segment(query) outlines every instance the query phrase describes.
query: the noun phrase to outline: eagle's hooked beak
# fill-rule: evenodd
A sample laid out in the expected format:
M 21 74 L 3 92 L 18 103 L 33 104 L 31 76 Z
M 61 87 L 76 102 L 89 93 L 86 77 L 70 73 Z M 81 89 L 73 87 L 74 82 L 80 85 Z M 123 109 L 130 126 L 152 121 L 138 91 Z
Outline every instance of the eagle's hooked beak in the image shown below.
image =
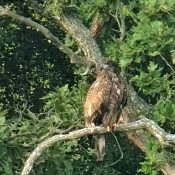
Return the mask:
M 110 66 L 106 64 L 103 64 L 102 68 L 103 66 L 103 69 L 105 69 Z
M 85 71 L 85 72 L 80 75 L 83 75 L 84 76 L 90 73 L 90 69 L 91 70 L 89 66 L 88 66 Z
M 93 69 L 92 67 L 94 66 L 97 67 L 97 61 L 93 60 L 90 61 L 94 64 L 89 64 L 86 69 L 84 73 L 80 74 L 84 76 L 85 75 L 90 74 L 94 74 L 91 72 L 93 72 L 92 68 Z

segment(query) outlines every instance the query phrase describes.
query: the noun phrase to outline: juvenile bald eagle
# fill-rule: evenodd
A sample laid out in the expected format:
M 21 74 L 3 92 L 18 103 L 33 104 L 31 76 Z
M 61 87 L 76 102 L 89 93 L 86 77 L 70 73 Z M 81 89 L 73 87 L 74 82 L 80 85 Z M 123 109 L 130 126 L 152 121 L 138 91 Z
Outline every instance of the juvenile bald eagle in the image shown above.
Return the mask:
M 127 97 L 126 87 L 124 82 L 117 67 L 113 61 L 107 61 L 99 66 L 99 68 L 97 68 L 97 72 L 96 79 L 91 86 L 88 91 L 85 103 L 84 104 L 85 128 L 86 127 L 90 127 L 97 126 L 101 125 L 108 128 L 112 129 L 116 123 L 118 123 L 121 113 L 122 108 L 126 105 Z M 100 134 L 102 135 L 95 135 L 95 148 L 97 157 L 97 161 L 103 161 L 105 154 L 105 134 Z

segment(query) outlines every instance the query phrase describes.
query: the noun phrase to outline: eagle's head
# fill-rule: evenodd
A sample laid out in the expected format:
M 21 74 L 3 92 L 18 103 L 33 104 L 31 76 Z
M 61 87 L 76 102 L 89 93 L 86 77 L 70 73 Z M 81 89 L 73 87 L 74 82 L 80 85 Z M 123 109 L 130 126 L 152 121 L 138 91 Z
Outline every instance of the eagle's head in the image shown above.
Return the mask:
M 110 60 L 103 60 L 99 65 L 97 68 L 97 72 L 99 72 L 104 71 L 113 73 L 118 74 L 120 74 L 120 68 L 119 67 L 114 61 Z
M 119 73 L 120 75 L 120 70 L 119 66 L 113 61 L 105 58 L 99 61 L 100 62 L 95 62 L 95 64 L 90 65 L 82 75 L 86 75 L 89 74 L 94 77 L 95 77 L 100 73 L 103 71 L 104 72 L 114 73 L 118 75 Z

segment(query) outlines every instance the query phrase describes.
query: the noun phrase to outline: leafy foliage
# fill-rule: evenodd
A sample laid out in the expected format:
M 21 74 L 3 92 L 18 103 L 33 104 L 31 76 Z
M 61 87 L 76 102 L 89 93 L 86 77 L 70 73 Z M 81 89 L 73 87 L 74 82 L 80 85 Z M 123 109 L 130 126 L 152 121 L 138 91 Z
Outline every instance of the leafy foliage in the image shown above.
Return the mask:
M 57 131 L 66 129 L 72 127 L 78 128 L 83 126 L 83 121 L 82 106 L 86 92 L 91 81 L 87 78 L 80 75 L 80 69 L 70 64 L 66 56 L 59 51 L 53 46 L 39 33 L 30 28 L 6 18 L 1 18 L 0 25 L 0 65 L 0 101 L 1 105 L 0 122 L 0 173 L 5 175 L 20 174 L 24 162 L 31 151 L 36 145 L 46 138 L 52 135 Z M 75 14 L 89 27 L 96 18 L 105 21 L 96 39 L 102 50 L 103 54 L 118 62 L 123 71 L 127 72 L 129 80 L 138 92 L 140 96 L 153 105 L 153 109 L 148 116 L 162 126 L 166 131 L 171 133 L 175 132 L 175 84 L 174 76 L 175 74 L 175 31 L 174 27 L 175 21 L 175 2 L 171 0 L 146 0 L 134 1 L 119 0 L 115 1 L 109 0 L 92 0 L 88 1 L 84 0 L 57 0 L 41 1 L 37 1 L 45 7 L 45 11 L 53 15 L 58 15 L 63 12 L 68 11 Z M 115 166 L 104 167 L 115 161 L 120 155 L 116 144 L 112 136 L 108 134 L 107 156 L 105 162 L 101 164 L 96 162 L 93 147 L 93 139 L 84 138 L 67 142 L 58 143 L 51 149 L 46 150 L 45 154 L 40 158 L 34 168 L 32 174 L 59 174 L 63 175 L 116 174 L 140 174 L 155 175 L 160 174 L 160 165 L 164 164 L 163 157 L 169 157 L 170 162 L 173 164 L 175 155 L 174 150 L 160 147 L 158 143 L 150 137 L 150 142 L 145 148 L 148 153 L 143 160 L 143 154 L 128 141 L 123 134 L 117 136 L 124 152 L 124 159 Z M 74 48 L 75 44 L 72 38 L 60 30 L 48 19 L 41 17 L 30 9 L 26 1 L 8 1 L 3 0 L 0 5 L 9 6 L 17 12 L 38 22 L 51 30 L 66 46 Z M 124 28 L 122 28 L 122 22 L 124 22 Z
M 143 174 L 151 175 L 149 174 L 157 175 L 161 173 L 156 170 L 160 167 L 160 165 L 164 164 L 163 153 L 164 152 L 160 152 L 159 154 L 159 150 L 161 149 L 159 144 L 154 140 L 150 140 L 150 143 L 145 147 L 148 151 L 147 157 L 146 157 L 144 162 L 141 163 L 142 167 L 141 166 L 140 172 L 145 173 Z
M 3 108 L 13 111 L 17 106 L 23 106 L 23 103 L 27 102 L 28 107 L 31 106 L 33 111 L 37 112 L 42 109 L 43 103 L 39 98 L 47 94 L 51 90 L 52 90 L 57 86 L 62 86 L 65 84 L 69 83 L 70 87 L 74 83 L 74 79 L 73 66 L 68 64 L 68 59 L 60 52 L 56 48 L 52 47 L 50 43 L 46 40 L 37 32 L 27 27 L 14 23 L 9 20 L 1 20 L 1 40 L 0 44 L 1 50 L 1 55 L 0 64 L 2 65 L 0 69 L 1 70 L 0 87 L 0 100 L 3 105 Z M 56 32 L 60 37 L 64 37 L 62 32 Z M 8 109 L 9 104 L 12 108 Z M 63 68 L 66 66 L 67 71 Z M 50 24 L 47 24 L 49 28 Z M 53 27 L 52 30 L 56 30 Z

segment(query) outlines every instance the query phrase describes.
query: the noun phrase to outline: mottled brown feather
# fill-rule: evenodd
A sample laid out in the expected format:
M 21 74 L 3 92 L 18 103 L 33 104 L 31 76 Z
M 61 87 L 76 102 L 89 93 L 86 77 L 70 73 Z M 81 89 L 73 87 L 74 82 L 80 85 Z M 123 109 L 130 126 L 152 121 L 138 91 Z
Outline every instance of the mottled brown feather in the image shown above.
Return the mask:
M 97 115 L 102 113 L 102 108 L 103 104 L 107 103 L 108 97 L 109 99 L 110 92 L 111 82 L 108 81 L 107 77 L 103 76 L 99 76 L 97 75 L 96 81 L 92 84 L 87 94 L 86 100 L 84 106 L 84 111 L 86 122 L 86 127 L 90 127 L 92 122 L 93 122 L 94 118 L 98 116 Z
M 118 71 L 118 70 L 115 69 L 115 65 L 106 64 L 97 74 L 96 79 L 89 89 L 87 95 L 86 100 L 84 104 L 85 126 L 90 127 L 94 126 L 92 124 L 98 125 L 102 125 L 105 127 L 109 127 L 111 130 L 118 121 L 121 114 L 122 107 L 123 108 L 126 104 L 127 96 L 127 92 L 125 84 L 123 80 Z M 105 135 L 100 135 L 102 136 L 95 136 L 97 160 L 102 161 L 104 157 L 105 153 Z
M 91 86 L 87 94 L 86 100 L 84 104 L 84 108 L 85 122 L 86 120 L 85 126 L 90 128 L 92 123 L 96 117 L 101 117 L 102 121 L 103 120 L 101 124 L 105 126 L 111 126 L 111 122 L 117 122 L 117 118 L 119 117 L 121 109 L 122 109 L 125 104 L 124 100 L 126 89 L 126 88 L 122 79 L 120 75 L 113 74 L 111 78 L 111 76 L 108 71 L 104 70 L 103 70 L 97 74 L 97 77 L 95 81 Z M 114 116 L 109 116 L 108 114 L 112 115 Z

